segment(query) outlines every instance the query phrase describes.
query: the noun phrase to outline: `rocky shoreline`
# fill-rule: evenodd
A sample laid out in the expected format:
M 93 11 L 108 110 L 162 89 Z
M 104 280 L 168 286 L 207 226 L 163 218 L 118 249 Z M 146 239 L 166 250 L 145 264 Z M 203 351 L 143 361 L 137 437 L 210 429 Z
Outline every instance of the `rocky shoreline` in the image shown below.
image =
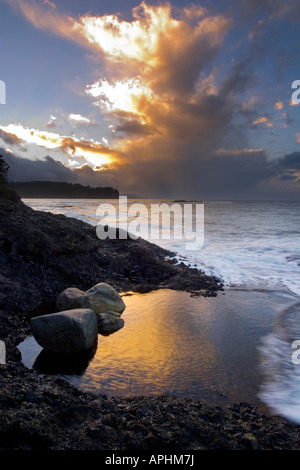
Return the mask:
M 71 286 L 84 290 L 99 282 L 110 283 L 118 292 L 127 291 L 146 292 L 156 289 L 165 288 L 188 291 L 193 295 L 215 296 L 222 288 L 222 284 L 216 279 L 184 265 L 178 265 L 171 261 L 171 253 L 143 240 L 114 240 L 101 241 L 96 237 L 95 228 L 83 222 L 63 216 L 34 211 L 20 202 L 13 202 L 0 199 L 0 339 L 6 342 L 7 354 L 7 365 L 0 365 L 0 449 L 8 450 L 23 449 L 82 449 L 171 451 L 213 449 L 298 449 L 300 445 L 299 431 L 300 427 L 279 417 L 261 415 L 248 403 L 235 404 L 225 409 L 193 400 L 164 395 L 159 397 L 111 398 L 81 392 L 64 380 L 48 376 L 39 376 L 22 364 L 17 346 L 30 331 L 30 319 L 35 316 L 55 312 L 55 301 L 60 292 Z

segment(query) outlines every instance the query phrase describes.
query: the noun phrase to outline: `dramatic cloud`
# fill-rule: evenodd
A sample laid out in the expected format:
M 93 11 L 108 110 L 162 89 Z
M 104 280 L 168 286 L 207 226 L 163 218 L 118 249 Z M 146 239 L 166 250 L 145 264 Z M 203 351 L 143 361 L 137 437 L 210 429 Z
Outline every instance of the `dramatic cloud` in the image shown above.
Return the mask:
M 126 119 L 122 120 L 121 116 L 120 117 L 119 116 L 120 122 L 115 129 L 115 132 L 123 133 L 126 135 L 131 136 L 129 135 L 136 136 L 148 136 L 153 134 L 157 131 L 156 130 L 150 126 L 140 123 L 138 120 L 134 119 Z
M 61 162 L 55 160 L 49 156 L 47 156 L 43 159 L 31 160 L 15 156 L 15 155 L 5 149 L 0 149 L 0 154 L 2 154 L 10 167 L 8 174 L 9 181 L 54 181 L 76 183 L 80 183 L 84 185 L 89 185 L 93 187 L 102 186 L 111 186 L 111 178 L 109 169 L 106 171 L 95 171 L 88 165 L 73 169 L 68 167 Z
M 78 42 L 89 45 L 100 52 L 106 65 L 107 78 L 102 78 L 86 87 L 86 93 L 114 125 L 112 136 L 114 140 L 112 148 L 99 143 L 84 141 L 75 137 L 65 137 L 55 133 L 24 128 L 20 125 L 2 127 L 3 131 L 11 133 L 28 143 L 34 143 L 49 149 L 60 149 L 71 157 L 84 157 L 85 161 L 94 165 L 111 164 L 114 159 L 118 161 L 119 168 L 134 185 L 140 185 L 139 180 L 141 176 L 139 169 L 144 167 L 143 162 L 152 161 L 153 169 L 158 168 L 157 163 L 164 159 L 168 168 L 173 164 L 181 164 L 177 149 L 179 139 L 181 148 L 186 140 L 188 150 L 183 148 L 187 166 L 194 165 L 200 153 L 215 150 L 223 132 L 227 129 L 232 117 L 229 101 L 224 100 L 210 79 L 210 87 L 205 76 L 205 69 L 217 55 L 223 39 L 231 25 L 231 20 L 222 14 L 210 15 L 205 9 L 193 6 L 177 10 L 174 17 L 171 5 L 149 6 L 143 3 L 133 10 L 133 21 L 125 21 L 116 16 L 106 15 L 99 17 L 85 16 L 78 19 L 62 16 L 57 19 L 58 11 L 44 11 L 39 3 L 14 0 L 28 20 L 38 28 L 44 28 Z M 78 124 L 88 123 L 87 119 L 80 115 L 70 114 L 69 119 Z M 47 128 L 54 128 L 56 123 L 52 116 Z M 181 173 L 177 172 L 176 177 L 181 179 Z M 125 171 L 132 172 L 129 178 Z M 213 135 L 213 145 L 209 143 Z M 216 94 L 210 94 L 213 88 Z M 190 145 L 192 141 L 194 150 Z
M 203 199 L 217 198 L 222 199 L 240 198 L 245 199 L 273 198 L 279 196 L 287 199 L 292 198 L 299 198 L 300 180 L 300 152 L 294 152 L 276 160 L 270 160 L 264 149 L 245 149 L 239 150 L 221 149 L 201 160 L 201 167 L 195 171 L 195 167 L 186 167 L 184 163 L 171 166 L 166 159 L 158 160 L 155 169 L 151 161 L 142 160 L 141 165 L 133 172 L 134 160 L 125 162 L 113 170 L 104 165 L 98 168 L 92 169 L 89 165 L 85 164 L 78 168 L 70 168 L 48 156 L 42 159 L 31 160 L 15 156 L 6 149 L 0 149 L 0 152 L 10 166 L 9 179 L 13 181 L 64 181 L 94 186 L 109 186 L 116 187 L 125 194 L 134 196 L 136 191 L 142 189 L 145 184 L 144 175 L 147 174 L 147 178 L 150 182 L 155 194 L 159 194 L 163 197 L 180 197 L 181 195 L 193 197 L 194 192 L 189 192 L 189 186 L 198 185 L 197 195 Z M 178 179 L 178 173 L 182 173 L 186 179 L 186 184 L 181 186 L 179 191 L 174 186 L 173 181 Z M 164 175 L 167 171 L 169 177 L 167 186 Z M 127 175 L 125 182 L 123 174 Z M 140 176 L 136 180 L 136 174 Z
M 131 79 L 124 81 L 117 81 L 110 83 L 106 80 L 101 80 L 87 87 L 87 94 L 98 99 L 94 102 L 106 111 L 122 111 L 130 113 L 139 113 L 138 109 L 140 100 L 145 98 L 151 100 L 153 97 L 152 90 L 144 86 L 140 83 L 139 79 Z
M 279 160 L 278 164 L 284 168 L 291 169 L 300 169 L 300 152 L 294 152 L 291 154 L 285 155 L 284 157 Z
M 96 166 L 113 162 L 117 155 L 117 153 L 101 143 L 67 136 L 61 136 L 56 133 L 26 128 L 21 125 L 11 124 L 7 126 L 0 126 L 0 137 L 7 143 L 18 146 L 28 144 L 35 144 L 43 148 L 55 150 L 59 149 L 64 153 L 71 158 L 79 159 L 83 159 Z
M 119 80 L 110 82 L 102 80 L 88 87 L 87 93 L 106 96 L 109 103 L 113 103 L 123 95 L 123 101 L 128 97 L 129 101 L 134 101 L 134 106 L 126 106 L 120 109 L 138 112 L 139 102 L 142 98 L 151 99 L 155 98 L 155 94 L 189 94 L 193 93 L 201 73 L 217 54 L 223 39 L 231 25 L 231 20 L 222 15 L 209 16 L 204 9 L 186 8 L 182 10 L 177 10 L 176 20 L 172 15 L 172 9 L 170 4 L 156 7 L 143 4 L 133 10 L 134 21 L 130 22 L 124 21 L 115 16 L 92 17 L 86 16 L 81 18 L 75 29 L 81 31 L 82 35 L 103 52 L 108 71 L 112 73 L 122 75 Z
M 118 187 L 122 192 L 153 197 L 192 197 L 196 195 L 204 198 L 269 197 L 281 188 L 291 193 L 298 187 L 297 164 L 291 154 L 278 159 L 278 150 L 271 155 L 266 150 L 249 144 L 245 129 L 255 135 L 265 134 L 270 142 L 270 133 L 289 126 L 292 121 L 284 110 L 286 99 L 279 94 L 269 99 L 269 109 L 260 107 L 265 95 L 253 89 L 261 79 L 258 68 L 266 54 L 265 43 L 259 40 L 267 27 L 280 18 L 296 17 L 300 10 L 297 2 L 273 0 L 244 0 L 235 4 L 237 11 L 255 19 L 243 38 L 229 50 L 223 47 L 226 36 L 233 28 L 237 15 L 228 9 L 222 14 L 216 9 L 213 14 L 205 8 L 195 5 L 175 9 L 171 4 L 149 5 L 144 2 L 132 10 L 132 19 L 125 20 L 119 15 L 93 15 L 89 13 L 75 18 L 59 12 L 55 4 L 49 1 L 12 0 L 11 2 L 35 28 L 46 30 L 84 47 L 97 66 L 82 87 L 81 96 L 101 118 L 106 131 L 96 140 L 90 137 L 94 113 L 85 110 L 80 113 L 62 113 L 67 132 L 62 131 L 52 114 L 44 130 L 30 129 L 19 124 L 0 126 L 0 137 L 4 142 L 23 149 L 33 145 L 62 154 L 69 161 L 62 163 L 56 162 L 50 157 L 27 164 L 31 172 L 44 169 L 45 174 L 57 174 L 69 180 L 80 174 L 86 180 L 100 177 L 104 184 Z M 232 52 L 241 45 L 240 53 Z M 264 147 L 260 139 L 256 146 Z M 103 170 L 94 175 L 93 169 Z

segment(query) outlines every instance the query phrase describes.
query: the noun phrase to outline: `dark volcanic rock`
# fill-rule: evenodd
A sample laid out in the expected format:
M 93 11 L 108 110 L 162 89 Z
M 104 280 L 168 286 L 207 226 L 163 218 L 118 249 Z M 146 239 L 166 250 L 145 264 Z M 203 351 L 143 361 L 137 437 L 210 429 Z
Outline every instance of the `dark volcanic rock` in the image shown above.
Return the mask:
M 119 398 L 109 398 L 81 392 L 62 379 L 49 377 L 38 377 L 20 363 L 0 369 L 0 449 L 8 450 L 15 449 L 38 450 L 48 449 L 61 450 L 89 449 L 120 450 L 147 450 L 153 452 L 179 452 L 191 450 L 214 450 L 299 449 L 299 426 L 286 422 L 283 418 L 260 416 L 254 407 L 246 403 L 236 405 L 237 408 L 223 410 L 216 406 L 203 404 L 195 400 L 178 398 L 166 395 L 153 397 Z M 246 410 L 247 419 L 243 418 Z

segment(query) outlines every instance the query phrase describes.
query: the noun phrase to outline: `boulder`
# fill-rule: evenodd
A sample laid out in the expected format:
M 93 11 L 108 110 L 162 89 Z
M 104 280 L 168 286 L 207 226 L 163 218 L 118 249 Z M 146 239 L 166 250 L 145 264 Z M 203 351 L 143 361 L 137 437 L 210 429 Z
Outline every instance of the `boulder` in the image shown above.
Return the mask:
M 116 290 L 111 286 L 105 283 L 100 283 L 85 292 L 88 294 L 88 295 L 92 308 L 96 314 L 101 313 L 106 313 L 110 311 L 119 313 L 120 315 L 125 309 L 125 305 L 122 298 Z
M 71 354 L 91 349 L 97 337 L 98 329 L 97 319 L 95 313 L 90 309 L 75 309 L 36 317 L 31 319 L 31 325 L 33 336 L 40 345 L 46 349 L 53 352 L 67 354 Z
M 124 325 L 124 320 L 118 316 L 114 315 L 114 312 L 108 312 L 106 313 L 96 314 L 97 319 L 98 323 L 98 332 L 103 335 L 109 335 L 117 331 L 123 327 Z
M 91 308 L 91 306 L 88 295 L 83 291 L 75 287 L 71 287 L 64 290 L 58 297 L 56 303 L 57 308 L 61 311 L 83 308 Z

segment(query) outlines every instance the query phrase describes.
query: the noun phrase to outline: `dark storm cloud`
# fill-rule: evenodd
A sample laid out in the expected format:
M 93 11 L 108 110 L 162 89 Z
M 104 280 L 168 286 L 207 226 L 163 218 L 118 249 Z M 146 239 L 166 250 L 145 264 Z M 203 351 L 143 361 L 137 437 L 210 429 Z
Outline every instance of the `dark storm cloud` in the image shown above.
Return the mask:
M 178 143 L 177 155 L 174 155 L 174 148 L 172 148 L 173 154 L 171 159 L 161 157 L 169 152 L 168 146 L 161 147 L 157 146 L 156 151 L 161 158 L 157 158 L 155 164 L 151 161 L 141 160 L 137 168 L 134 168 L 134 161 L 125 163 L 121 171 L 115 171 L 115 187 L 132 192 L 146 188 L 151 188 L 147 195 L 153 197 L 158 194 L 162 197 L 176 197 L 191 198 L 196 195 L 201 198 L 230 198 L 239 196 L 255 197 L 256 186 L 262 181 L 276 175 L 277 172 L 268 161 L 266 153 L 262 150 L 253 151 L 249 150 L 238 152 L 228 150 L 221 153 L 210 153 L 204 154 L 204 145 L 200 151 L 196 153 L 193 143 L 188 150 L 186 145 Z M 126 188 L 122 187 L 122 173 L 132 176 L 126 179 Z M 142 153 L 143 149 L 141 147 L 135 151 Z M 147 181 L 144 180 L 147 174 Z
M 48 156 L 41 160 L 31 160 L 15 156 L 11 153 L 5 153 L 4 158 L 10 167 L 8 176 L 11 181 L 31 181 L 35 180 L 50 181 L 65 181 L 71 177 L 72 177 L 72 171 L 61 163 Z M 3 150 L 1 152 L 3 155 Z
M 131 193 L 144 191 L 145 197 L 168 197 L 192 199 L 196 196 L 200 199 L 260 199 L 281 197 L 285 199 L 300 199 L 299 183 L 291 168 L 296 168 L 298 163 L 295 159 L 283 157 L 277 160 L 270 160 L 267 154 L 263 149 L 257 150 L 251 149 L 239 150 L 221 150 L 211 153 L 202 154 L 204 147 L 197 153 L 192 142 L 190 148 L 185 145 L 178 144 L 177 154 L 172 159 L 157 158 L 156 162 L 141 159 L 140 164 L 135 168 L 134 160 L 126 162 L 122 168 L 117 168 L 113 175 L 113 185 L 125 193 Z M 168 155 L 168 146 L 156 147 L 158 156 Z M 127 179 L 124 187 L 123 174 L 130 175 Z M 145 186 L 150 189 L 145 194 Z M 140 147 L 138 151 L 142 153 L 142 148 Z
M 108 185 L 110 172 L 107 170 L 107 174 L 104 179 L 102 176 L 106 172 L 98 171 L 94 171 L 90 166 L 86 165 L 76 169 L 72 169 L 64 165 L 59 161 L 54 160 L 52 157 L 48 156 L 41 160 L 30 160 L 16 156 L 4 149 L 0 149 L 0 154 L 2 154 L 10 167 L 8 174 L 9 181 L 53 181 L 77 183 L 94 186 Z M 105 179 L 105 184 L 101 182 Z
M 10 166 L 9 179 L 13 181 L 63 181 L 94 186 L 112 186 L 117 188 L 124 194 L 133 194 L 146 188 L 150 188 L 144 196 L 155 197 L 175 197 L 192 198 L 197 197 L 203 199 L 258 199 L 266 197 L 276 197 L 282 189 L 282 196 L 297 198 L 299 182 L 296 172 L 300 167 L 300 152 L 295 152 L 272 162 L 263 149 L 259 150 L 247 149 L 239 151 L 235 150 L 220 150 L 210 154 L 202 155 L 196 153 L 192 144 L 190 148 L 191 155 L 186 147 L 178 144 L 178 154 L 174 156 L 176 164 L 172 165 L 168 159 L 158 158 L 154 165 L 153 161 L 142 160 L 136 168 L 134 160 L 125 162 L 114 169 L 101 167 L 102 171 L 94 171 L 88 164 L 76 169 L 71 169 L 48 156 L 41 160 L 31 160 L 18 157 L 2 149 L 0 152 Z M 168 154 L 168 148 L 164 147 L 159 150 L 161 154 Z M 175 183 L 180 180 L 180 187 Z M 295 186 L 280 187 L 292 184 Z M 142 146 L 138 149 L 142 153 Z
M 126 120 L 124 119 L 115 129 L 116 132 L 120 132 L 129 135 L 146 136 L 155 133 L 155 129 L 152 127 L 142 123 L 136 119 L 132 119 Z
M 282 158 L 280 159 L 278 163 L 280 167 L 290 169 L 300 169 L 300 152 L 293 152 L 293 153 L 286 155 Z

